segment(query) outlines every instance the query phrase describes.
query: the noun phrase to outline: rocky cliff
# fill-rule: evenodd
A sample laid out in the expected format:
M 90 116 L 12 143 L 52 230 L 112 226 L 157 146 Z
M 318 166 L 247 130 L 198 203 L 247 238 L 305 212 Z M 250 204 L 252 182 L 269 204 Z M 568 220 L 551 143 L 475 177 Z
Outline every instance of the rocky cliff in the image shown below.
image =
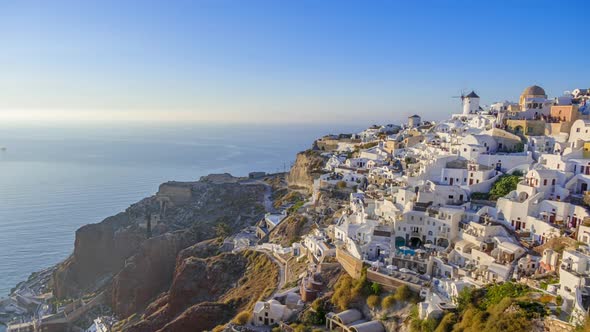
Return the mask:
M 323 173 L 323 166 L 325 163 L 325 159 L 320 154 L 320 152 L 312 150 L 307 150 L 298 154 L 297 155 L 296 160 L 287 177 L 288 186 L 295 189 L 303 189 L 310 193 L 313 191 L 313 181 Z
M 249 251 L 238 253 L 219 253 L 219 243 L 212 241 L 207 241 L 185 249 L 179 254 L 174 272 L 172 284 L 167 292 L 163 293 L 146 310 L 141 319 L 120 328 L 126 331 L 198 331 L 211 329 L 218 325 L 226 323 L 239 312 L 243 310 L 251 310 L 255 301 L 270 295 L 278 283 L 278 268 L 265 254 Z
M 59 298 L 75 297 L 98 289 L 112 289 L 113 306 L 118 314 L 125 315 L 138 311 L 159 293 L 168 289 L 174 273 L 177 254 L 183 249 L 202 240 L 215 237 L 217 224 L 224 223 L 232 230 L 238 230 L 257 221 L 263 215 L 266 186 L 258 183 L 249 183 L 227 175 L 200 178 L 198 182 L 171 182 L 161 185 L 157 194 L 132 205 L 124 212 L 98 223 L 81 227 L 76 233 L 75 247 L 72 255 L 57 268 L 53 276 L 54 293 Z

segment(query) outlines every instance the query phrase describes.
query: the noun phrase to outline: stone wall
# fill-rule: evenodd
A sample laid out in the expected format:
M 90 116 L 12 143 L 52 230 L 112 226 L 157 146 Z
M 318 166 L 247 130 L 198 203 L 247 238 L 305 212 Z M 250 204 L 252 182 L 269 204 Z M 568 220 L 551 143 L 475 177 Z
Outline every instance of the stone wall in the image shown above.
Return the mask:
M 367 281 L 374 282 L 380 284 L 385 290 L 390 291 L 395 291 L 399 287 L 403 285 L 407 285 L 412 290 L 419 293 L 422 288 L 418 285 L 401 280 L 391 277 L 369 269 L 367 272 Z
M 352 278 L 356 279 L 360 278 L 363 266 L 363 262 L 349 254 L 343 249 L 337 248 L 336 253 L 336 259 L 342 266 L 345 270 Z
M 188 183 L 172 182 L 168 182 L 160 185 L 157 195 L 160 198 L 168 198 L 173 204 L 178 205 L 184 204 L 188 202 L 192 198 L 191 185 Z

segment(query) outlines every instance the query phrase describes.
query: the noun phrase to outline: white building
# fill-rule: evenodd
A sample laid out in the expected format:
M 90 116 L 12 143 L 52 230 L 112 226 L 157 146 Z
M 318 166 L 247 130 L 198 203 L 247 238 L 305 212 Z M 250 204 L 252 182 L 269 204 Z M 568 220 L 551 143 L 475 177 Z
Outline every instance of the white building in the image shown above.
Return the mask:
M 564 303 L 563 307 L 565 311 L 571 313 L 570 322 L 574 324 L 582 324 L 588 309 L 587 305 L 590 295 L 589 283 L 590 273 L 590 248 L 586 246 L 582 246 L 576 250 L 570 250 L 564 251 L 562 261 L 559 270 L 560 281 L 558 293 L 564 298 Z

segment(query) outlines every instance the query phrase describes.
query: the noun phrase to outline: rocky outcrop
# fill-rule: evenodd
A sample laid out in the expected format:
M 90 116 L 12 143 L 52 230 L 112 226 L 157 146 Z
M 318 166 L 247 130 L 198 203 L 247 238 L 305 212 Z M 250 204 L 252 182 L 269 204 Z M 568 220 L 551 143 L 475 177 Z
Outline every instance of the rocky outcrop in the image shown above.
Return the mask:
M 57 268 L 53 276 L 54 294 L 59 298 L 74 297 L 112 285 L 113 295 L 113 304 L 118 313 L 126 314 L 141 308 L 160 292 L 167 290 L 172 279 L 177 254 L 183 249 L 197 242 L 215 237 L 215 226 L 223 222 L 234 231 L 255 223 L 264 214 L 264 196 L 267 188 L 262 184 L 242 183 L 240 179 L 225 175 L 211 178 L 205 177 L 196 182 L 169 182 L 161 185 L 158 193 L 131 206 L 124 212 L 106 219 L 100 223 L 81 227 L 76 233 L 75 247 L 72 255 Z
M 323 167 L 325 163 L 325 160 L 318 151 L 311 150 L 307 150 L 298 154 L 296 160 L 287 177 L 288 186 L 295 189 L 303 189 L 310 193 L 313 191 L 313 183 L 323 172 Z
M 177 254 L 196 240 L 195 236 L 189 232 L 182 231 L 162 235 L 145 241 L 138 252 L 126 261 L 124 266 L 112 281 L 112 308 L 120 317 L 126 317 L 145 308 L 155 296 L 168 288 L 173 276 Z
M 200 243 L 184 250 L 179 254 L 172 284 L 168 292 L 164 293 L 146 309 L 142 320 L 124 329 L 131 332 L 147 331 L 199 331 L 213 328 L 218 325 L 226 323 L 239 312 L 243 310 L 251 310 L 255 302 L 271 294 L 278 283 L 278 267 L 264 254 L 250 251 L 239 253 L 221 253 L 214 256 L 204 257 L 209 253 L 216 252 L 219 248 L 219 244 L 210 241 L 205 243 Z
M 296 214 L 292 214 L 282 221 L 278 226 L 274 228 L 270 234 L 269 239 L 270 242 L 279 244 L 283 246 L 291 246 L 295 242 L 299 241 L 303 235 L 307 234 L 311 229 L 312 221 L 302 215 Z
M 159 330 L 157 332 L 182 332 L 203 331 L 210 330 L 217 326 L 226 323 L 234 317 L 235 311 L 229 305 L 222 303 L 212 303 L 207 302 L 192 306 L 172 321 Z
M 100 280 L 107 280 L 123 267 L 125 260 L 137 250 L 145 238 L 145 233 L 132 226 L 132 221 L 129 213 L 121 213 L 115 216 L 107 218 L 103 222 L 84 226 L 77 230 L 73 254 L 61 264 L 57 268 L 53 275 L 54 295 L 60 298 L 70 297 L 80 295 L 81 290 L 93 291 L 105 284 Z

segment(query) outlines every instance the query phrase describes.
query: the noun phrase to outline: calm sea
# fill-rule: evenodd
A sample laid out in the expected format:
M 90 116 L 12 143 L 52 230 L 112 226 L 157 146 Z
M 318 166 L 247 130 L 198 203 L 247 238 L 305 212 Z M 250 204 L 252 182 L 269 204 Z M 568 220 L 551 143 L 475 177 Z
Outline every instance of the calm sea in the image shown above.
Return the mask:
M 140 199 L 156 192 L 160 183 L 170 180 L 193 180 L 210 173 L 229 172 L 235 175 L 245 175 L 251 171 L 277 172 L 289 168 L 297 152 L 309 147 L 314 138 L 331 131 L 345 128 L 314 126 L 199 126 L 156 127 L 117 127 L 49 128 L 45 127 L 11 128 L 0 128 L 0 147 L 6 147 L 6 151 L 0 151 L 0 297 L 7 295 L 10 289 L 32 272 L 46 268 L 63 260 L 72 252 L 75 230 L 85 224 L 99 222 L 106 217 L 121 211 Z

